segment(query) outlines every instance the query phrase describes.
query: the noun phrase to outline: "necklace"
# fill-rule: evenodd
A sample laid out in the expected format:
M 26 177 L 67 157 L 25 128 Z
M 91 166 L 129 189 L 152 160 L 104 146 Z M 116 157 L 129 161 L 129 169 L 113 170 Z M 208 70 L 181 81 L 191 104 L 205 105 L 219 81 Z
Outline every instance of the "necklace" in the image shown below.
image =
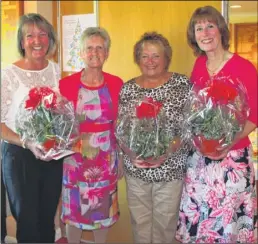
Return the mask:
M 214 75 L 218 73 L 221 69 L 225 63 L 227 59 L 226 58 L 226 51 L 223 55 L 223 57 L 221 61 L 214 69 L 210 69 L 208 66 L 208 59 L 206 62 L 206 67 L 208 71 L 208 72 L 210 75 Z

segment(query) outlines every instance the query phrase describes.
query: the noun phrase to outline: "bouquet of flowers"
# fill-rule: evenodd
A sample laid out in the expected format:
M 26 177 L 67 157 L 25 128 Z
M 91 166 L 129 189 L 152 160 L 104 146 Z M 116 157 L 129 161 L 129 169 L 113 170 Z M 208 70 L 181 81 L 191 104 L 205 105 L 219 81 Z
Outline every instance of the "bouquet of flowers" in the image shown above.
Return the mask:
M 42 145 L 46 153 L 46 156 L 55 156 L 59 155 L 69 148 L 79 137 L 79 129 L 78 124 L 75 119 L 75 115 L 73 103 L 68 101 L 58 93 L 47 87 L 35 87 L 30 90 L 27 99 L 20 106 L 16 118 L 16 130 L 22 139 L 29 139 L 37 142 Z
M 223 147 L 231 144 L 236 134 L 237 133 L 242 131 L 249 113 L 246 90 L 240 81 L 227 77 L 219 77 L 215 80 L 208 81 L 205 87 L 200 89 L 198 83 L 194 86 L 187 104 L 184 115 L 184 123 L 183 125 L 185 138 L 190 139 L 196 148 L 204 154 L 216 155 L 216 147 Z
M 130 150 L 125 152 L 132 158 L 139 159 L 143 160 L 149 163 L 153 162 L 161 156 L 167 154 L 173 135 L 169 131 L 166 126 L 166 122 L 165 112 L 163 109 L 163 105 L 160 101 L 155 101 L 149 97 L 145 97 L 142 99 L 137 100 L 132 103 L 128 113 L 124 114 L 120 114 L 117 121 L 116 134 L 117 139 L 119 144 L 122 149 L 126 148 Z

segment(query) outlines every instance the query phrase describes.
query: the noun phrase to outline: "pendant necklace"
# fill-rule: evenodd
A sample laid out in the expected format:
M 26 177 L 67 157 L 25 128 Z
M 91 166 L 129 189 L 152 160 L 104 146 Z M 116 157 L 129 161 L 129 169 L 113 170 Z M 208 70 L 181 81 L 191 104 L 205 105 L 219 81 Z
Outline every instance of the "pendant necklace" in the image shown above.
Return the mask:
M 212 76 L 213 76 L 219 72 L 224 64 L 226 60 L 226 53 L 224 53 L 222 61 L 220 62 L 218 66 L 214 69 L 210 69 L 208 66 L 208 59 L 206 62 L 206 67 L 208 71 L 208 73 Z

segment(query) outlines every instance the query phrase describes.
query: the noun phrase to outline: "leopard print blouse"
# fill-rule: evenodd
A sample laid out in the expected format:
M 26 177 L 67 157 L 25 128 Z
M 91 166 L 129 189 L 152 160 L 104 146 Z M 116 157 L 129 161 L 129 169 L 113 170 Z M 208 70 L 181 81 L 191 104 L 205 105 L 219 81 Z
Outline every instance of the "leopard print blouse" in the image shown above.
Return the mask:
M 119 115 L 126 114 L 128 113 L 133 101 L 142 96 L 151 97 L 155 100 L 163 102 L 168 125 L 167 126 L 172 130 L 177 131 L 177 134 L 180 134 L 180 125 L 183 116 L 182 112 L 191 88 L 190 80 L 184 75 L 183 75 L 174 72 L 166 83 L 156 88 L 146 89 L 141 87 L 135 83 L 135 77 L 124 84 L 120 93 L 119 108 Z M 135 167 L 130 161 L 129 157 L 124 154 L 124 164 L 125 172 L 130 176 L 138 178 L 146 182 L 169 182 L 175 180 L 180 180 L 184 177 L 185 168 L 188 152 L 188 146 L 184 145 L 160 166 L 156 168 L 152 168 L 144 169 Z

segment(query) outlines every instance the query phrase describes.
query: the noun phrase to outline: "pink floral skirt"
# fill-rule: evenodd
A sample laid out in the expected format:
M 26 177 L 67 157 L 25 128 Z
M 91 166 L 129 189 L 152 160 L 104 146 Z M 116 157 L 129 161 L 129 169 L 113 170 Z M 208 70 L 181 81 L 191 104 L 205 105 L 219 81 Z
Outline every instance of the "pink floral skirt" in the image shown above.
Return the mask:
M 225 159 L 221 161 L 213 161 L 195 153 L 189 157 L 187 164 L 187 171 L 181 200 L 178 225 L 176 235 L 176 239 L 184 243 L 254 243 L 254 212 L 256 204 L 255 187 L 255 181 L 254 170 L 248 148 L 236 150 L 230 151 Z

